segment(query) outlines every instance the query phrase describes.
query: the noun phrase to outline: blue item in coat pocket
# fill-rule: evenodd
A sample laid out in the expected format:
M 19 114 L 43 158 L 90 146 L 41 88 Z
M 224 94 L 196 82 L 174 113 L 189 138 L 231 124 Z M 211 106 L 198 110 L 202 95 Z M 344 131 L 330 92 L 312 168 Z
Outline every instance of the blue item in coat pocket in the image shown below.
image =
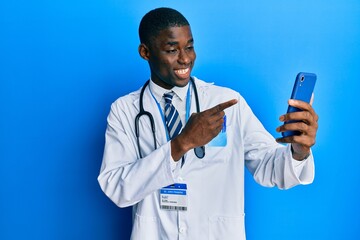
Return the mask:
M 227 145 L 227 141 L 226 124 L 226 114 L 223 118 L 224 120 L 223 124 L 222 129 L 218 135 L 208 143 L 208 146 L 213 147 L 223 147 Z

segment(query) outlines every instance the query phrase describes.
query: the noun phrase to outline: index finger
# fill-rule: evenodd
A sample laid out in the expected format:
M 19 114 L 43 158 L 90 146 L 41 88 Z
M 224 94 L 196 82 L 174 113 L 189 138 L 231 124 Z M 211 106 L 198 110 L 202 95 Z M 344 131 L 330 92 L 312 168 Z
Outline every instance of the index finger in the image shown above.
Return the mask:
M 289 105 L 296 107 L 304 111 L 306 111 L 308 112 L 314 117 L 315 121 L 318 121 L 318 116 L 314 110 L 311 104 L 303 101 L 291 99 L 289 101 Z
M 214 107 L 207 110 L 209 114 L 213 115 L 214 114 L 218 113 L 236 104 L 238 101 L 237 99 L 233 99 L 228 101 L 227 101 L 219 104 L 215 106 Z
M 300 100 L 291 99 L 288 101 L 289 105 L 290 105 L 294 107 L 298 108 L 302 110 L 311 111 L 313 111 L 313 109 L 310 103 L 305 102 Z

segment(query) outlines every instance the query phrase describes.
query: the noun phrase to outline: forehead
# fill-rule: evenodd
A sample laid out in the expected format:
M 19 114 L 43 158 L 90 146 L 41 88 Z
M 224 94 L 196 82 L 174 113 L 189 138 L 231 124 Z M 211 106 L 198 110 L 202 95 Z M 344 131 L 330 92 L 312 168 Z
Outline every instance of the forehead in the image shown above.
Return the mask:
M 152 41 L 155 45 L 161 45 L 168 44 L 169 42 L 181 44 L 179 43 L 188 43 L 189 41 L 193 41 L 192 33 L 190 27 L 191 26 L 182 26 L 180 27 L 170 27 L 160 31 L 157 35 L 153 36 Z

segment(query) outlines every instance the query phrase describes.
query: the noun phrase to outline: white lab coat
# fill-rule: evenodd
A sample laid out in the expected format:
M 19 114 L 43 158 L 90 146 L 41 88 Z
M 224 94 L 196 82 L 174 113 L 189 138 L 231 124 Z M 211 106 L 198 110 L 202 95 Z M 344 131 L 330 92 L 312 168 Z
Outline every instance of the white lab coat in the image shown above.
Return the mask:
M 251 110 L 243 98 L 235 91 L 210 84 L 195 78 L 199 96 L 200 107 L 203 111 L 220 103 L 235 98 L 239 100 L 238 104 L 225 110 L 227 118 L 227 147 L 212 147 L 206 146 L 206 156 L 202 159 L 198 159 L 191 150 L 186 155 L 184 166 L 173 169 L 171 154 L 170 143 L 166 141 L 165 129 L 156 104 L 149 91 L 149 86 L 144 92 L 144 108 L 154 116 L 156 128 L 156 137 L 158 148 L 154 150 L 152 135 L 148 118 L 143 116 L 140 121 L 140 143 L 144 157 L 140 160 L 138 152 L 134 127 L 134 120 L 139 111 L 139 90 L 122 97 L 112 104 L 106 132 L 106 141 L 102 165 L 98 180 L 103 191 L 112 201 L 120 207 L 133 206 L 133 226 L 131 239 L 137 240 L 182 239 L 213 240 L 211 239 L 245 240 L 244 215 L 244 166 L 246 166 L 259 184 L 270 187 L 275 186 L 282 189 L 286 189 L 299 184 L 308 184 L 312 182 L 314 177 L 314 166 L 312 154 L 307 160 L 299 162 L 292 159 L 290 147 L 277 144 L 272 136 L 267 132 Z M 160 209 L 159 190 L 175 182 L 188 184 L 188 211 L 169 211 Z M 196 112 L 194 96 L 192 97 L 191 112 Z

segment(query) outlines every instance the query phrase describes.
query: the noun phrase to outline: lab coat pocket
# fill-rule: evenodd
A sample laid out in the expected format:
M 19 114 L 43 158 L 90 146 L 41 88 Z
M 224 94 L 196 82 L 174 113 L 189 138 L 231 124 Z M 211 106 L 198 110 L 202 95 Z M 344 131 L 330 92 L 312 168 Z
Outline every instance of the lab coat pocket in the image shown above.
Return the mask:
M 224 132 L 223 130 L 213 139 L 207 144 L 205 146 L 205 156 L 202 160 L 202 164 L 205 166 L 209 164 L 221 163 L 225 163 L 229 161 L 230 151 L 231 147 L 233 147 L 231 142 L 229 142 L 229 136 L 230 132 L 228 130 L 232 129 L 231 128 L 231 124 L 227 123 Z
M 209 240 L 245 240 L 244 219 L 244 214 L 241 216 L 220 216 L 210 217 L 209 220 Z
M 205 148 L 205 157 L 201 159 L 203 165 L 213 164 L 218 163 L 226 163 L 228 160 L 229 152 L 227 147 L 214 147 L 206 145 Z
M 131 240 L 141 240 L 145 239 L 154 240 L 158 240 L 159 236 L 162 236 L 160 235 L 159 226 L 159 220 L 157 217 L 145 216 L 141 216 L 137 214 L 135 216 L 131 238 Z

